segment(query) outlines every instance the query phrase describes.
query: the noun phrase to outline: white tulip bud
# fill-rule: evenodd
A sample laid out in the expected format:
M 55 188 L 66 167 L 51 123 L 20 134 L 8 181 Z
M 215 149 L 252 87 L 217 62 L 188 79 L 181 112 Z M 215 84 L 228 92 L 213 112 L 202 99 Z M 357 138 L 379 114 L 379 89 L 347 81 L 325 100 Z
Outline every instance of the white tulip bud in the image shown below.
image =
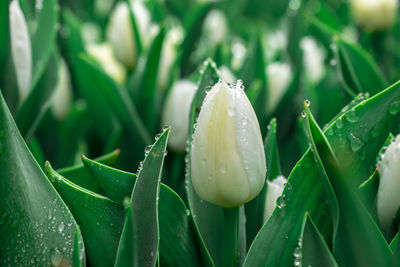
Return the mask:
M 398 0 L 351 0 L 350 4 L 355 22 L 366 30 L 369 31 L 376 31 L 385 30 L 390 28 L 394 25 L 397 15 Z
M 106 30 L 107 38 L 113 48 L 116 58 L 129 68 L 134 68 L 137 59 L 136 42 L 133 28 L 130 17 L 129 9 L 127 3 L 119 2 L 116 6 L 111 15 L 109 23 Z M 140 36 L 144 46 L 147 46 L 150 40 L 146 37 L 150 28 L 150 15 L 148 11 L 141 0 L 131 1 L 133 11 Z
M 125 81 L 126 71 L 123 65 L 114 58 L 114 54 L 110 45 L 106 43 L 100 44 L 91 43 L 86 46 L 87 53 L 92 57 L 101 65 L 105 72 L 113 78 L 116 82 L 122 83 Z
M 52 97 L 51 109 L 54 115 L 58 120 L 62 120 L 67 116 L 69 112 L 72 99 L 72 90 L 71 86 L 70 75 L 66 62 L 62 59 L 61 59 L 58 71 L 58 82 Z
M 204 24 L 204 30 L 211 43 L 211 44 L 216 45 L 222 42 L 226 37 L 228 33 L 228 28 L 225 15 L 221 12 L 217 10 L 213 10 L 211 11 L 210 11 L 205 19 Z
M 162 121 L 163 125 L 170 125 L 171 129 L 168 141 L 168 145 L 170 149 L 179 152 L 184 152 L 186 147 L 189 129 L 189 116 L 192 100 L 196 91 L 196 85 L 188 80 L 180 80 L 174 84 L 167 98 L 165 103 Z
M 237 71 L 238 70 L 242 67 L 244 61 L 247 53 L 247 50 L 242 40 L 238 39 L 237 39 L 233 41 L 231 51 L 232 49 L 232 54 L 231 65 L 233 69 Z
M 325 67 L 324 63 L 325 53 L 322 47 L 320 47 L 314 39 L 310 37 L 305 37 L 301 40 L 300 45 L 303 51 L 303 59 L 304 65 L 306 72 L 306 74 L 310 81 L 315 84 L 319 82 L 323 77 L 325 73 Z
M 265 41 L 267 49 L 266 50 L 266 55 L 271 61 L 277 54 L 277 53 L 286 49 L 288 40 L 287 39 L 287 35 L 286 30 L 278 30 L 273 32 L 269 32 L 265 37 L 266 37 Z
M 385 152 L 381 157 L 381 158 L 378 162 L 377 167 L 380 173 L 380 181 L 379 188 L 377 196 L 377 211 L 379 220 L 381 224 L 385 229 L 389 228 L 393 219 L 397 211 L 400 206 L 400 196 L 399 192 L 400 184 L 400 134 L 394 140 L 387 148 Z
M 281 196 L 284 189 L 284 187 L 287 181 L 285 177 L 283 176 L 279 176 L 274 179 L 275 180 L 269 181 L 267 181 L 267 189 L 265 205 L 264 212 L 264 221 L 265 221 L 270 217 L 276 206 L 277 199 Z
M 222 79 L 223 80 L 231 84 L 232 84 L 236 81 L 236 77 L 235 76 L 229 68 L 225 66 L 222 66 L 219 68 L 220 76 Z
M 177 48 L 183 39 L 183 28 L 177 27 L 172 29 L 168 32 L 165 40 L 163 44 L 161 55 L 157 82 L 159 87 L 166 90 L 171 74 L 171 70 L 177 56 Z
M 286 63 L 275 62 L 270 64 L 266 68 L 266 74 L 268 82 L 268 112 L 272 112 L 277 106 L 287 90 L 289 86 L 292 79 L 292 72 L 290 66 Z
M 255 113 L 244 91 L 240 80 L 235 86 L 230 86 L 221 80 L 211 88 L 204 100 L 193 136 L 191 155 L 191 175 L 194 189 L 201 198 L 207 201 L 227 208 L 240 206 L 256 197 L 262 189 L 265 182 L 266 166 L 263 143 L 259 126 Z
M 27 24 L 24 16 L 19 4 L 18 0 L 13 0 L 9 6 L 9 20 L 10 26 L 11 48 L 12 57 L 14 64 L 19 91 L 20 101 L 21 103 L 29 93 L 31 85 L 32 65 L 32 61 L 31 44 Z

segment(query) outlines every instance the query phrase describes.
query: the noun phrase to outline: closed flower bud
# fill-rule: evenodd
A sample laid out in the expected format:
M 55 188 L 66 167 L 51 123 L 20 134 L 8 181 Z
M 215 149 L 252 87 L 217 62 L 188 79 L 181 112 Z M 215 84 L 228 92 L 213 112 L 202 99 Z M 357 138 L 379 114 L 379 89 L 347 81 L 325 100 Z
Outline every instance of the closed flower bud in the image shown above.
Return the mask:
M 255 198 L 261 190 L 265 181 L 266 167 L 263 143 L 259 126 L 254 110 L 244 92 L 240 81 L 234 86 L 230 86 L 221 80 L 212 87 L 204 99 L 193 136 L 191 155 L 191 175 L 194 188 L 197 193 L 202 199 L 225 208 L 237 207 Z
M 168 141 L 168 145 L 170 149 L 179 152 L 184 152 L 186 147 L 189 129 L 189 114 L 192 100 L 194 95 L 196 91 L 196 85 L 188 80 L 180 80 L 174 84 L 167 98 L 165 103 L 162 121 L 162 125 L 170 125 L 171 127 L 170 135 Z
M 129 68 L 134 68 L 137 58 L 137 47 L 133 27 L 131 21 L 129 9 L 127 3 L 119 2 L 116 6 L 111 16 L 106 32 L 108 41 L 109 41 L 114 51 L 116 58 Z M 144 45 L 147 45 L 149 41 L 146 37 L 151 26 L 150 14 L 141 0 L 131 1 L 133 11 L 140 36 Z
M 31 44 L 27 24 L 23 13 L 17 0 L 13 0 L 9 6 L 9 20 L 10 26 L 11 48 L 11 52 L 16 74 L 17 84 L 18 84 L 20 103 L 24 100 L 29 93 L 31 84 L 32 66 L 32 61 Z
M 66 62 L 62 59 L 59 66 L 58 73 L 58 82 L 52 97 L 51 109 L 54 115 L 58 120 L 62 120 L 67 116 L 69 112 L 72 99 L 72 90 L 71 85 L 70 76 Z
M 400 184 L 400 135 L 398 135 L 392 143 L 388 147 L 378 162 L 377 167 L 380 173 L 380 181 L 379 188 L 377 196 L 377 211 L 379 220 L 381 224 L 385 229 L 389 228 L 393 219 L 397 211 L 400 206 L 400 196 L 399 192 Z
M 313 38 L 309 37 L 305 37 L 301 40 L 300 45 L 303 51 L 303 59 L 304 65 L 308 79 L 313 83 L 316 84 L 322 79 L 325 73 L 325 67 L 324 62 L 325 54 L 323 49 L 317 43 Z
M 119 83 L 123 83 L 125 81 L 126 71 L 123 65 L 114 58 L 114 54 L 111 48 L 107 43 L 99 44 L 91 43 L 86 46 L 86 49 L 89 55 L 95 59 L 103 69 L 106 73 Z
M 270 181 L 267 181 L 267 189 L 265 206 L 264 213 L 264 221 L 265 221 L 270 217 L 276 206 L 277 199 L 281 196 L 285 185 L 287 181 L 285 177 L 281 176 L 277 176 L 274 180 Z
M 277 106 L 287 90 L 289 86 L 292 79 L 292 72 L 290 66 L 286 63 L 275 62 L 268 65 L 266 69 L 266 74 L 268 82 L 268 112 L 274 111 Z
M 351 0 L 350 3 L 352 11 L 353 16 L 356 23 L 368 31 L 377 31 L 384 30 L 388 29 L 392 27 L 396 19 L 398 11 L 397 9 L 398 5 L 398 0 Z
M 204 28 L 205 34 L 208 38 L 210 42 L 212 45 L 216 45 L 222 42 L 226 37 L 228 33 L 228 28 L 225 15 L 221 12 L 217 10 L 212 10 L 207 16 L 204 22 Z

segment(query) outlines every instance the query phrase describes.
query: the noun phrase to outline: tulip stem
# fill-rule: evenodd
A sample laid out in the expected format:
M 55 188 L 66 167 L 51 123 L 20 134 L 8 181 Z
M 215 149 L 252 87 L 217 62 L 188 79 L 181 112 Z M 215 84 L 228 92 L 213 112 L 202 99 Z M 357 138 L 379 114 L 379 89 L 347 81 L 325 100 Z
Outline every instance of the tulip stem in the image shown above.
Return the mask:
M 239 206 L 234 208 L 223 208 L 224 217 L 223 238 L 223 244 L 222 265 L 224 267 L 232 267 L 237 266 L 238 259 L 239 231 Z

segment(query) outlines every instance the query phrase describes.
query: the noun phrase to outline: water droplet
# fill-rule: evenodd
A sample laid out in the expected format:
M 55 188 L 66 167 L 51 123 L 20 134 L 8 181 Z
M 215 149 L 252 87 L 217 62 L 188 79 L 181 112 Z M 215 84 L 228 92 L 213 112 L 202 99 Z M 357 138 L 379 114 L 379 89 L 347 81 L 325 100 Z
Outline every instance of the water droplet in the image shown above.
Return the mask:
M 152 145 L 148 145 L 147 147 L 146 145 L 144 152 L 145 150 L 145 155 L 147 156 L 150 151 L 152 147 Z
M 190 216 L 190 212 L 187 208 L 186 210 L 186 215 L 189 216 Z
M 51 264 L 54 266 L 59 266 L 61 263 L 64 257 L 62 253 L 56 248 L 55 248 L 51 250 Z
M 363 142 L 357 137 L 353 135 L 355 134 L 351 133 L 349 135 L 351 149 L 356 152 L 356 151 L 360 150 L 363 145 Z
M 247 118 L 243 118 L 241 121 L 242 126 L 246 126 L 248 121 L 247 122 Z
M 221 165 L 220 170 L 221 173 L 224 174 L 227 172 L 227 169 L 225 165 Z
M 329 62 L 330 65 L 332 66 L 336 66 L 337 64 L 337 63 L 336 59 L 332 58 Z
M 336 121 L 336 126 L 339 130 L 340 129 L 343 127 L 343 122 L 342 117 L 339 117 Z
M 234 112 L 232 108 L 228 108 L 228 114 L 229 116 L 233 116 L 234 114 Z
M 126 210 L 130 205 L 130 198 L 128 197 L 124 197 L 123 201 L 123 205 Z
M 333 129 L 334 128 L 330 127 L 326 130 L 326 135 L 328 136 L 332 136 L 333 134 Z
M 285 194 L 284 194 L 278 198 L 276 202 L 278 208 L 282 208 L 286 206 L 286 203 Z
M 65 223 L 61 222 L 58 227 L 58 231 L 61 233 L 64 229 L 64 224 Z
M 293 255 L 295 259 L 294 260 L 294 266 L 300 266 L 301 260 L 301 246 L 298 246 L 294 251 Z M 301 241 L 299 244 L 301 245 Z
M 346 113 L 346 117 L 347 121 L 351 122 L 349 123 L 354 123 L 358 121 L 358 118 L 359 120 L 357 113 L 356 115 L 356 111 L 353 107 L 351 110 Z
M 389 113 L 393 115 L 397 114 L 400 110 L 400 101 L 398 100 L 393 102 L 392 102 L 389 109 Z
M 301 117 L 304 118 L 306 118 L 306 112 L 304 111 L 301 112 Z
M 310 101 L 309 100 L 305 100 L 304 103 L 308 108 L 310 105 Z

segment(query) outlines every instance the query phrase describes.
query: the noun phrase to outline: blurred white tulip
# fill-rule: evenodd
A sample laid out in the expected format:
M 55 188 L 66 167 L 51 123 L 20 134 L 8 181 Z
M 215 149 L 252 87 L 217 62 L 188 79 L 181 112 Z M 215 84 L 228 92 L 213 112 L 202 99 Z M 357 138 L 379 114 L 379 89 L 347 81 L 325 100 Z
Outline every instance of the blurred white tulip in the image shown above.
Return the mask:
M 368 31 L 376 31 L 385 30 L 391 28 L 394 24 L 396 20 L 398 11 L 398 0 L 351 0 L 350 5 L 352 12 L 353 17 L 356 23 Z
M 278 105 L 288 88 L 292 79 L 292 73 L 290 65 L 286 63 L 274 62 L 266 66 L 266 73 L 268 84 L 268 112 L 273 112 Z
M 63 120 L 68 114 L 70 109 L 72 98 L 72 90 L 70 78 L 70 74 L 66 62 L 62 59 L 61 59 L 58 71 L 58 82 L 52 97 L 51 109 L 55 117 L 59 120 Z
M 273 180 L 271 181 L 267 181 L 267 189 L 265 206 L 264 211 L 264 221 L 265 221 L 270 217 L 276 206 L 277 199 L 281 196 L 284 189 L 284 187 L 287 181 L 285 177 L 283 176 L 278 176 Z
M 110 20 L 106 32 L 107 38 L 113 49 L 116 58 L 129 68 L 134 68 L 137 58 L 137 46 L 133 28 L 131 21 L 128 4 L 120 1 L 116 6 L 110 17 Z M 131 0 L 132 9 L 138 29 L 140 37 L 144 46 L 148 46 L 150 41 L 149 34 L 152 27 L 151 20 L 149 12 L 141 0 Z
M 240 80 L 235 86 L 231 86 L 220 80 L 208 93 L 203 102 L 194 133 L 191 152 L 191 175 L 194 189 L 201 198 L 207 201 L 227 208 L 240 206 L 256 197 L 261 190 L 265 182 L 266 166 L 263 143 L 259 126 L 255 113 L 244 91 Z
M 235 76 L 229 68 L 225 66 L 221 66 L 219 69 L 220 75 L 221 78 L 228 83 L 232 84 L 236 81 L 236 77 Z
M 311 37 L 304 37 L 299 44 L 303 51 L 303 61 L 307 77 L 312 83 L 316 84 L 320 82 L 323 77 L 325 73 L 325 66 L 324 61 L 325 57 L 325 53 L 322 47 L 318 45 L 315 39 Z
M 397 211 L 400 206 L 400 196 L 399 192 L 400 184 L 400 135 L 398 135 L 388 147 L 378 162 L 377 167 L 380 173 L 380 181 L 379 188 L 377 196 L 377 211 L 379 220 L 384 229 L 389 229 L 394 216 L 395 216 Z
M 110 45 L 106 43 L 100 44 L 91 43 L 86 46 L 87 53 L 94 58 L 104 70 L 107 74 L 111 76 L 114 80 L 121 84 L 125 81 L 126 71 L 123 65 L 114 58 L 114 54 Z
M 32 59 L 31 44 L 27 24 L 23 13 L 17 0 L 12 0 L 9 6 L 9 16 L 11 44 L 11 53 L 14 64 L 19 92 L 19 99 L 21 103 L 26 97 L 28 95 L 31 88 L 32 64 Z
M 216 10 L 211 10 L 208 14 L 205 19 L 204 24 L 204 31 L 209 40 L 212 45 L 216 45 L 222 42 L 227 37 L 228 33 L 228 28 L 226 19 L 225 14 L 220 11 Z
M 170 125 L 171 129 L 169 138 L 168 143 L 168 147 L 172 150 L 178 152 L 184 152 L 186 147 L 189 129 L 189 117 L 190 109 L 193 97 L 196 91 L 196 85 L 188 80 L 180 80 L 174 84 L 170 91 L 165 103 L 162 121 L 162 125 Z

